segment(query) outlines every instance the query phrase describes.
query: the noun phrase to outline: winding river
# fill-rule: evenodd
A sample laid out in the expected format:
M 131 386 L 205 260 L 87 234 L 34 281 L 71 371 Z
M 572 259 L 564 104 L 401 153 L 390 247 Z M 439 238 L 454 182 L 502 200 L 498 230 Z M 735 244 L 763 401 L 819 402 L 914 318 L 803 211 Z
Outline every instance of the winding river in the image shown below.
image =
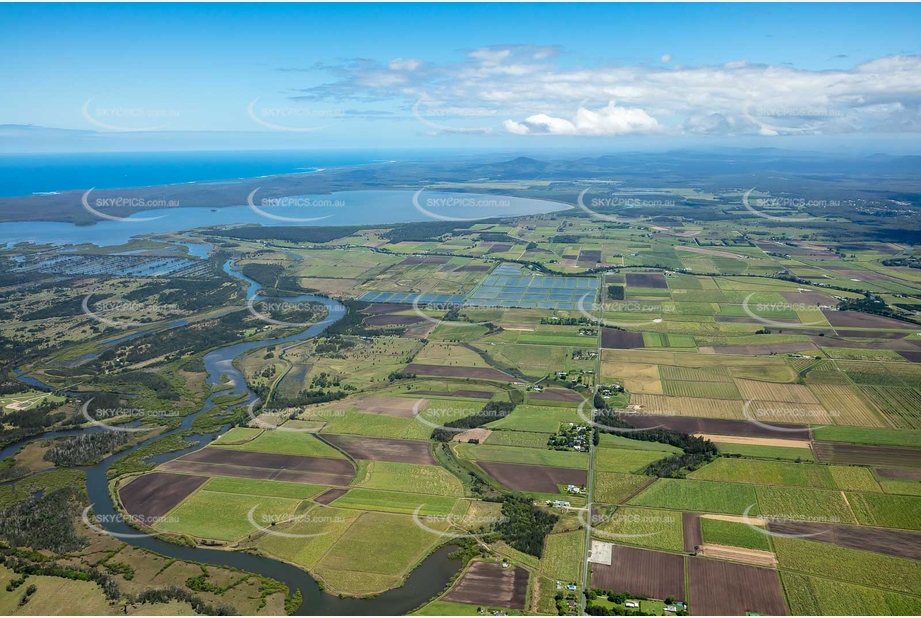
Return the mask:
M 207 353 L 203 359 L 207 375 L 206 384 L 224 389 L 211 393 L 197 413 L 184 417 L 180 427 L 144 441 L 132 448 L 110 456 L 93 466 L 81 468 L 86 472 L 88 495 L 102 526 L 128 544 L 180 560 L 230 567 L 254 573 L 286 584 L 291 592 L 300 590 L 304 600 L 294 615 L 398 615 L 407 613 L 437 595 L 460 567 L 460 561 L 448 558 L 451 548 L 443 547 L 429 556 L 411 572 L 403 586 L 381 594 L 372 599 L 342 598 L 322 592 L 317 583 L 306 571 L 289 564 L 265 557 L 239 552 L 178 545 L 150 536 L 139 535 L 137 530 L 122 522 L 109 493 L 107 471 L 113 463 L 140 448 L 165 436 L 190 429 L 195 418 L 214 407 L 213 397 L 227 395 L 247 395 L 247 405 L 257 398 L 247 386 L 244 376 L 233 364 L 234 360 L 253 349 L 301 341 L 316 336 L 345 315 L 346 309 L 342 304 L 328 298 L 310 295 L 303 295 L 286 301 L 322 303 L 328 310 L 327 319 L 299 333 L 287 337 L 233 344 Z M 192 436 L 190 440 L 201 442 L 184 450 L 155 456 L 150 461 L 159 464 L 198 449 L 210 442 L 214 434 Z M 0 459 L 11 456 L 24 444 L 39 439 L 76 433 L 84 430 L 73 430 L 61 432 L 50 432 L 0 449 Z M 249 283 L 247 298 L 252 298 L 259 292 L 259 285 L 232 268 L 230 261 L 224 264 L 224 271 Z M 222 376 L 230 379 L 222 383 Z

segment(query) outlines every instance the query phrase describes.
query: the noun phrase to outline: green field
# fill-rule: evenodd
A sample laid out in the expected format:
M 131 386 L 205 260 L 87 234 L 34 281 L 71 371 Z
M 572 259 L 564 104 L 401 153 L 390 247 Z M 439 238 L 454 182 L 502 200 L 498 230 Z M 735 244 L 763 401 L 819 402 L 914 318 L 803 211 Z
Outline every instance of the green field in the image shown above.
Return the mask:
M 527 405 L 521 405 L 516 407 L 514 411 L 506 417 L 488 424 L 487 427 L 493 429 L 504 429 L 548 433 L 556 433 L 559 429 L 559 425 L 564 422 L 570 422 L 577 423 L 584 422 L 575 409 L 552 407 L 542 407 Z
M 605 448 L 612 448 L 627 449 L 647 451 L 655 451 L 665 453 L 681 453 L 682 449 L 664 443 L 631 439 L 627 437 L 613 434 L 601 433 L 598 447 Z
M 543 450 L 531 448 L 524 448 L 470 444 L 459 444 L 456 448 L 462 458 L 474 461 L 485 461 L 569 468 L 588 469 L 589 454 L 572 451 L 565 451 Z
M 847 524 L 856 522 L 841 491 L 811 489 L 791 487 L 756 486 L 760 512 L 766 516 L 777 517 L 784 519 L 800 520 Z
M 444 496 L 462 497 L 464 493 L 463 486 L 459 479 L 443 468 L 436 466 L 423 466 L 411 464 L 376 461 L 362 462 L 357 478 L 361 479 L 353 484 L 361 488 Z
M 321 506 L 317 506 L 298 516 L 294 524 L 279 524 L 272 529 L 287 535 L 299 535 L 294 537 L 268 534 L 261 537 L 258 542 L 258 547 L 273 555 L 306 568 L 312 568 L 315 564 L 333 545 L 345 531 L 361 514 L 360 512 Z
M 440 537 L 415 525 L 412 518 L 408 516 L 382 513 L 364 513 L 354 522 L 316 566 L 318 573 L 323 576 L 324 572 L 339 571 L 358 573 L 372 573 L 384 575 L 401 575 L 413 566 Z M 425 522 L 433 529 L 444 530 L 445 524 Z
M 280 481 L 247 479 L 228 477 L 212 477 L 202 488 L 207 491 L 215 492 L 295 499 L 301 500 L 311 498 L 324 491 L 327 487 Z
M 246 495 L 198 490 L 154 526 L 157 530 L 189 535 L 202 538 L 228 541 L 235 540 L 259 530 L 248 519 L 247 514 L 253 506 L 257 507 L 253 515 L 254 521 L 261 527 L 269 527 L 272 521 L 282 521 L 293 516 L 300 500 Z
M 212 443 L 215 446 L 223 446 L 228 444 L 245 442 L 251 440 L 264 431 L 264 429 L 243 427 L 233 427 Z
M 778 459 L 791 460 L 814 461 L 815 459 L 811 449 L 781 447 L 758 445 L 738 444 L 718 442 L 715 445 L 721 453 L 732 454 L 737 454 L 746 457 L 765 459 Z
M 864 525 L 906 529 L 921 530 L 921 497 L 865 493 L 854 493 L 848 492 L 847 498 L 859 522 Z
M 491 446 L 510 446 L 545 449 L 547 448 L 548 439 L 553 434 L 522 431 L 497 430 L 492 432 L 483 444 Z
M 593 514 L 593 536 L 601 540 L 616 543 L 683 552 L 683 539 L 682 514 L 674 511 L 629 507 L 618 507 L 614 512 Z
M 781 578 L 792 615 L 822 615 L 826 616 L 847 615 L 861 616 L 876 615 L 911 616 L 921 614 L 921 599 L 906 595 L 818 577 L 813 577 L 787 572 L 781 572 Z
M 834 545 L 797 539 L 773 537 L 773 544 L 781 568 L 832 578 L 847 582 L 874 586 L 880 588 L 921 596 L 921 562 L 865 551 L 845 548 Z
M 427 516 L 449 516 L 457 500 L 452 497 L 427 495 L 368 489 L 353 489 L 331 503 L 334 507 L 349 509 L 375 511 L 394 513 L 412 514 L 420 507 L 419 514 Z
M 641 471 L 654 462 L 669 456 L 669 453 L 664 453 L 660 451 L 648 451 L 612 448 L 599 448 L 594 451 L 594 463 L 595 469 L 601 472 L 617 472 L 628 473 Z
M 765 551 L 770 551 L 771 549 L 767 534 L 763 534 L 742 523 L 703 518 L 700 519 L 703 543 L 712 543 Z
M 276 430 L 267 430 L 256 438 L 247 442 L 236 445 L 224 445 L 216 444 L 210 447 L 232 450 L 237 450 L 318 457 L 335 458 L 346 458 L 341 452 L 324 443 L 311 433 Z
M 542 572 L 555 579 L 568 582 L 573 581 L 579 581 L 584 551 L 585 534 L 580 530 L 574 532 L 551 534 L 546 537 L 541 562 L 541 568 Z
M 606 472 L 600 472 L 596 469 L 594 475 L 594 496 L 595 501 L 607 504 L 620 504 L 625 501 L 646 483 L 652 481 L 651 477 L 629 474 Z
M 704 481 L 671 479 L 664 478 L 658 480 L 630 501 L 631 505 L 654 507 L 714 513 L 741 514 L 751 507 L 750 514 L 755 515 L 760 512 L 754 486 Z
M 921 448 L 921 431 L 913 430 L 900 430 L 861 428 L 838 426 L 829 426 L 814 429 L 813 434 L 816 441 L 845 442 L 860 444 L 895 446 L 901 446 Z

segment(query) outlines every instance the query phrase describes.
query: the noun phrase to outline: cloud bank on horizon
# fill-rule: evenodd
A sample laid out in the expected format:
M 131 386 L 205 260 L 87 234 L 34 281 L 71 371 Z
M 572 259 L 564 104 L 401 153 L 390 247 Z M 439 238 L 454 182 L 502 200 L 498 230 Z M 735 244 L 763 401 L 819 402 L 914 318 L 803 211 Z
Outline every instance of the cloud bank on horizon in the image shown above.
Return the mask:
M 326 84 L 298 89 L 291 99 L 301 102 L 371 103 L 396 101 L 434 128 L 447 132 L 507 133 L 521 135 L 609 136 L 630 135 L 818 135 L 911 132 L 921 131 L 921 55 L 881 57 L 845 70 L 806 70 L 787 65 L 754 64 L 744 60 L 709 66 L 687 66 L 669 54 L 661 55 L 660 64 L 645 64 L 566 68 L 556 61 L 564 51 L 558 47 L 507 45 L 468 50 L 458 63 L 435 64 L 418 58 L 395 58 L 386 63 L 363 59 L 312 67 L 333 76 Z

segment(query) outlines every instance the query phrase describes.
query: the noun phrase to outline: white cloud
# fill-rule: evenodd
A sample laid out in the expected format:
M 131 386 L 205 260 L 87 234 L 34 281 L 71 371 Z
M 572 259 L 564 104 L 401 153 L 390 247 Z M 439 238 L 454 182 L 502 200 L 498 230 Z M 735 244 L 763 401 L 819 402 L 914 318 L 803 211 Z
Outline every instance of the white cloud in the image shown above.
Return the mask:
M 533 115 L 520 122 L 506 120 L 503 125 L 509 133 L 522 135 L 535 134 L 600 136 L 612 136 L 636 133 L 647 133 L 656 131 L 659 127 L 659 123 L 642 109 L 619 107 L 611 100 L 607 106 L 596 111 L 580 106 L 573 120 L 553 117 L 546 114 Z
M 391 70 L 398 71 L 415 71 L 422 66 L 421 60 L 397 58 L 389 62 L 388 66 Z
M 408 109 L 425 93 L 435 108 L 491 108 L 500 117 L 507 118 L 506 131 L 531 134 L 612 135 L 655 131 L 668 134 L 765 135 L 830 134 L 846 132 L 921 131 L 921 55 L 878 58 L 848 69 L 808 70 L 786 65 L 755 64 L 744 60 L 702 66 L 674 65 L 670 53 L 662 56 L 660 65 L 628 65 L 570 66 L 557 62 L 558 48 L 509 45 L 468 51 L 459 63 L 438 65 L 401 57 L 386 64 L 363 60 L 326 68 L 333 76 L 331 83 L 302 90 L 305 98 L 343 100 L 394 100 Z M 617 100 L 618 105 L 597 110 L 583 109 L 580 102 Z

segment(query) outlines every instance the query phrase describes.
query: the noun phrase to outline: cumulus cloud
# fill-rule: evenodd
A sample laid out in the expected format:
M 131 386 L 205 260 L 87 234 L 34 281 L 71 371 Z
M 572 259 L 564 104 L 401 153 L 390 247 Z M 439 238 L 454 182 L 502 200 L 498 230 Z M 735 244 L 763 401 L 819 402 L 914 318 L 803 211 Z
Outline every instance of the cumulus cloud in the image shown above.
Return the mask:
M 607 106 L 595 111 L 580 105 L 572 121 L 543 114 L 532 115 L 520 122 L 507 120 L 502 124 L 508 132 L 520 135 L 541 134 L 562 135 L 609 136 L 653 132 L 659 128 L 659 123 L 642 109 L 619 107 L 612 99 Z
M 408 112 L 423 96 L 433 119 L 440 127 L 461 126 L 466 121 L 453 119 L 443 110 L 462 109 L 491 110 L 489 116 L 509 119 L 504 129 L 519 134 L 576 135 L 614 135 L 634 133 L 745 135 L 829 134 L 842 132 L 913 131 L 919 126 L 918 110 L 921 105 L 921 55 L 881 57 L 846 69 L 809 70 L 781 64 L 769 65 L 736 59 L 715 65 L 674 65 L 668 53 L 656 65 L 623 65 L 575 66 L 561 63 L 559 48 L 528 45 L 508 45 L 466 50 L 455 63 L 435 64 L 401 57 L 384 63 L 360 59 L 315 68 L 333 76 L 328 83 L 299 90 L 296 98 L 315 100 L 393 101 Z M 596 110 L 584 108 L 581 101 L 618 101 Z

